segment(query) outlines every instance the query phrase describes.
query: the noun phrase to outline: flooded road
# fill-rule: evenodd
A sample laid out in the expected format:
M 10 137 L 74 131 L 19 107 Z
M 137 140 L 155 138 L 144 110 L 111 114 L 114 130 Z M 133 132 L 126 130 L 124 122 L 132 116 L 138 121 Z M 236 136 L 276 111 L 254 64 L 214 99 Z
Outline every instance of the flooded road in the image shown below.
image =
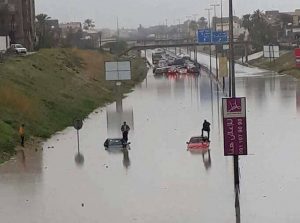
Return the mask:
M 85 162 L 78 163 L 75 159 L 77 152 L 77 136 L 74 128 L 69 128 L 54 136 L 43 145 L 43 150 L 38 152 L 27 150 L 23 153 L 19 153 L 15 159 L 0 167 L 0 220 L 7 223 L 33 223 L 74 222 L 78 223 L 103 222 L 180 223 L 184 222 L 231 223 L 235 222 L 232 158 L 223 157 L 221 106 L 222 93 L 216 84 L 204 73 L 199 77 L 155 78 L 150 70 L 147 79 L 134 90 L 127 98 L 92 113 L 85 122 L 80 134 L 80 150 Z M 241 222 L 249 223 L 258 222 L 269 222 L 276 223 L 300 221 L 299 195 L 300 175 L 299 167 L 300 147 L 298 132 L 300 124 L 300 84 L 288 77 L 270 75 L 237 78 L 237 96 L 247 96 L 248 136 L 249 156 L 240 158 L 241 178 Z M 186 150 L 186 142 L 192 136 L 199 135 L 204 118 L 212 123 L 212 141 L 210 154 L 192 154 Z M 131 149 L 127 155 L 119 151 L 109 152 L 104 149 L 103 144 L 107 137 L 115 137 L 118 133 L 118 127 L 124 121 L 128 121 L 132 130 L 129 135 Z

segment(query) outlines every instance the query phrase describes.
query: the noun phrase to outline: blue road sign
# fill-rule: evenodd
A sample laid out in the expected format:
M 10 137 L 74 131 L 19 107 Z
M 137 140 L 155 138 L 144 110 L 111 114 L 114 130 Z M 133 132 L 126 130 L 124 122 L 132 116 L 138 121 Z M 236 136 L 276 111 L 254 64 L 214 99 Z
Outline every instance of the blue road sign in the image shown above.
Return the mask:
M 198 39 L 198 43 L 205 43 L 218 44 L 227 43 L 228 41 L 228 37 L 226 32 L 214 31 L 209 30 L 211 29 L 205 29 L 203 30 L 198 30 L 198 34 L 197 39 Z
M 217 32 L 213 32 L 212 35 L 212 42 L 217 44 L 218 43 L 227 43 L 228 41 L 228 37 L 226 32 L 222 32 L 218 31 Z
M 206 29 L 202 30 L 198 30 L 198 43 L 211 43 L 212 40 L 211 35 L 212 33 L 210 29 Z

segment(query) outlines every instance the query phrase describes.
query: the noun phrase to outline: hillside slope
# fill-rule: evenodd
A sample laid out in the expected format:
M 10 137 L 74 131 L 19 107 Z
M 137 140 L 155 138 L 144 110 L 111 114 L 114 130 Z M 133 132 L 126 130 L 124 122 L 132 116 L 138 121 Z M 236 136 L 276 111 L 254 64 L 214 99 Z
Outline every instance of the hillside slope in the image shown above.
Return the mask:
M 18 142 L 18 129 L 21 123 L 25 123 L 26 135 L 27 140 L 30 136 L 45 138 L 49 137 L 56 132 L 72 124 L 74 118 L 84 118 L 95 109 L 115 100 L 114 87 L 113 83 L 105 81 L 104 72 L 104 61 L 111 59 L 111 55 L 93 51 L 73 49 L 48 49 L 40 51 L 36 54 L 21 58 L 17 57 L 9 59 L 0 65 L 0 162 L 7 159 L 14 153 L 14 149 Z M 143 80 L 146 75 L 146 68 L 143 60 L 138 58 L 132 61 L 133 76 L 132 80 L 122 85 L 122 92 L 129 92 L 135 84 Z

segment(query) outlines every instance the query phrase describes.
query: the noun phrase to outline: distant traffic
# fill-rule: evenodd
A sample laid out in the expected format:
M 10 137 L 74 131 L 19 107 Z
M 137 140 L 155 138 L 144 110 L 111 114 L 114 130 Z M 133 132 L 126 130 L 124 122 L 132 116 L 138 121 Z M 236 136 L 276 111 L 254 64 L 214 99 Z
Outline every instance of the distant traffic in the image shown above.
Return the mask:
M 173 53 L 172 51 L 168 51 L 163 49 L 156 49 L 152 54 L 152 62 L 154 66 L 153 71 L 154 75 L 185 75 L 183 74 L 190 75 L 199 75 L 200 73 L 200 64 L 196 63 L 195 62 L 191 60 L 190 56 L 182 53 L 178 54 Z

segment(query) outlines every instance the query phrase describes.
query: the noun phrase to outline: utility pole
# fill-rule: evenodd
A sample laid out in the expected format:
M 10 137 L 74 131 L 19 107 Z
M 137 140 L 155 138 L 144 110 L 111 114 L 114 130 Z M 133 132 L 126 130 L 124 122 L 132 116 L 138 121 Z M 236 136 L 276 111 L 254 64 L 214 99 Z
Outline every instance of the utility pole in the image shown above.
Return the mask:
M 168 19 L 164 20 L 166 21 L 166 28 L 165 39 L 168 39 Z
M 117 39 L 119 42 L 119 21 L 117 16 Z
M 224 31 L 223 22 L 223 0 L 221 0 L 221 8 L 220 6 L 221 10 L 221 31 L 223 32 Z M 223 92 L 225 89 L 225 78 L 223 75 Z M 221 48 L 222 52 L 222 57 L 224 57 L 224 51 L 223 46 L 225 45 L 222 45 L 222 50 Z
M 181 35 L 181 29 L 180 25 L 181 27 L 181 22 L 179 18 L 178 21 L 179 22 L 178 25 L 178 43 Z M 181 53 L 181 47 L 179 47 L 179 53 Z
M 215 60 L 216 66 L 216 74 L 217 80 L 219 79 L 218 68 L 218 47 L 219 46 L 215 45 L 215 58 L 216 62 Z M 212 4 L 210 5 L 214 7 L 214 30 L 217 31 L 217 20 L 216 11 L 216 7 L 221 6 L 218 4 Z
M 204 10 L 207 10 L 208 14 L 208 17 L 209 29 L 211 33 L 211 37 L 212 37 L 211 26 L 211 22 L 210 13 L 212 9 L 210 8 L 208 8 Z M 210 75 L 212 72 L 212 60 L 211 55 L 212 57 L 211 53 L 212 55 L 211 43 L 209 47 L 210 49 Z M 212 42 L 211 40 L 210 42 Z
M 216 14 L 216 7 L 221 6 L 218 4 L 211 4 L 210 6 L 214 7 L 214 18 L 215 18 L 214 22 L 215 20 L 214 25 L 214 30 L 217 31 L 217 26 L 216 28 L 217 24 L 216 19 L 217 19 Z
M 221 31 L 223 32 L 224 31 L 223 28 L 223 0 L 221 0 L 221 8 L 220 6 L 221 10 Z
M 186 17 L 188 20 L 188 39 L 190 39 L 190 28 L 191 18 L 193 17 L 189 16 L 186 16 Z
M 236 97 L 235 78 L 235 71 L 234 50 L 234 45 L 233 24 L 233 5 L 232 0 L 229 0 L 229 34 L 230 38 L 229 40 L 230 56 L 231 74 L 230 72 L 231 80 L 231 87 L 232 89 L 230 97 L 234 98 Z M 240 186 L 239 177 L 239 157 L 238 155 L 234 155 L 233 159 L 234 167 L 234 181 L 235 199 L 235 203 L 236 217 L 238 223 L 240 219 L 240 214 L 239 193 Z

